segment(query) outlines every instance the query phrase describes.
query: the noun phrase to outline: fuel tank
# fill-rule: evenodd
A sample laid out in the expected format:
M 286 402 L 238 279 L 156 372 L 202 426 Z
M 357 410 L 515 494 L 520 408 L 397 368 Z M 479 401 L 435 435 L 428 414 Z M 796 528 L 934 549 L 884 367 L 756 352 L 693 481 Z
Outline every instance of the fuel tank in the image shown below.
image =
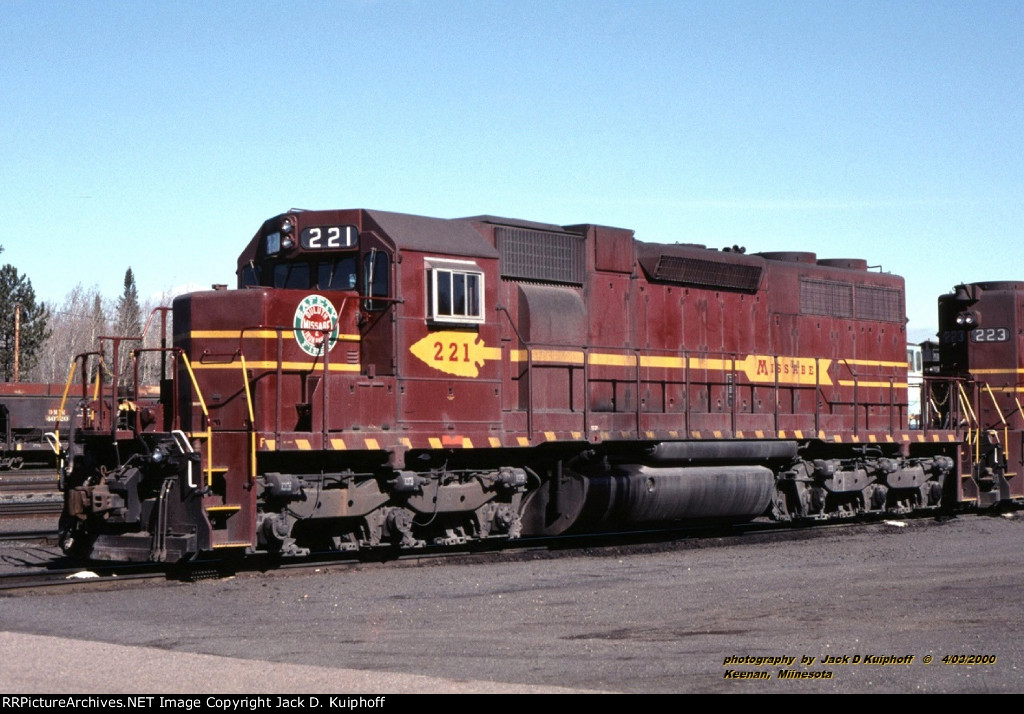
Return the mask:
M 524 534 L 553 535 L 569 532 L 608 531 L 637 526 L 680 523 L 741 522 L 753 519 L 765 513 L 772 499 L 775 477 L 770 468 L 754 465 L 662 466 L 633 464 L 618 464 L 601 473 L 580 474 L 568 472 L 555 478 L 545 488 L 534 493 L 524 509 Z

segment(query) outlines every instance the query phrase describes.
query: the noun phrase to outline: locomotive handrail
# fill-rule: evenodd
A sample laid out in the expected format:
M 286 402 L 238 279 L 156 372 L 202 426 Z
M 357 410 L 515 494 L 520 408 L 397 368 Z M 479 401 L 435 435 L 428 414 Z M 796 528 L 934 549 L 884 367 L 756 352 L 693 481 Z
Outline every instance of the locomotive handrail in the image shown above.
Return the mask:
M 144 341 L 153 323 L 156 313 L 161 313 L 161 347 L 152 350 L 167 351 L 166 342 L 167 314 L 171 308 L 165 305 L 152 309 L 140 336 L 130 336 L 100 335 L 96 338 L 99 345 L 98 351 L 80 353 L 73 358 L 71 372 L 68 382 L 69 386 L 73 376 L 74 366 L 80 358 L 83 362 L 83 397 L 86 396 L 87 372 L 85 368 L 87 358 L 92 355 L 98 356 L 99 361 L 93 398 L 100 407 L 101 424 L 102 422 L 102 405 L 100 398 L 101 373 L 105 370 L 111 376 L 110 411 L 110 423 L 112 436 L 116 434 L 117 420 L 112 416 L 118 412 L 118 389 L 121 376 L 120 357 L 120 344 L 125 341 Z M 138 368 L 134 353 L 147 350 L 130 350 L 129 357 L 134 363 L 133 383 L 128 385 L 129 391 L 126 396 L 129 400 L 138 398 Z M 108 367 L 104 359 L 105 355 L 103 345 L 106 340 L 112 341 L 112 367 Z M 161 363 L 161 380 L 165 379 L 165 364 Z M 62 407 L 67 399 L 65 391 Z
M 55 423 L 54 432 L 57 436 L 59 443 L 60 417 L 64 412 L 68 395 L 77 365 L 77 355 L 72 361 L 67 380 L 59 407 L 59 410 L 55 418 Z
M 983 385 L 989 396 L 1003 426 L 1003 445 L 1008 444 L 1008 426 L 1006 421 L 988 382 L 985 382 Z
M 775 436 L 779 434 L 780 409 L 779 388 L 779 380 L 778 355 L 772 355 L 773 363 L 773 382 L 774 386 L 773 401 L 774 432 Z M 854 427 L 856 430 L 856 419 L 854 419 Z
M 737 399 L 736 386 L 738 382 L 736 368 L 736 357 L 734 353 L 730 360 L 731 364 L 730 372 L 726 377 L 726 383 L 727 397 L 730 408 L 730 429 L 733 435 L 737 430 L 737 407 L 739 400 Z
M 839 358 L 815 356 L 809 358 L 813 363 L 813 381 L 809 383 L 783 383 L 780 370 L 773 369 L 768 384 L 762 384 L 773 391 L 773 405 L 764 415 L 771 418 L 773 432 L 779 434 L 783 412 L 780 402 L 782 390 L 807 390 L 813 393 L 814 404 L 808 406 L 807 419 L 812 420 L 814 433 L 819 433 L 822 427 L 822 409 L 832 402 L 832 395 L 823 391 L 822 371 L 824 363 L 834 362 L 853 379 L 847 385 L 852 400 L 848 402 L 854 418 L 850 427 L 855 435 L 872 426 L 866 418 L 862 425 L 860 412 L 864 378 L 856 367 L 857 361 Z M 703 353 L 699 354 L 686 350 L 657 349 L 653 352 L 669 354 L 682 359 L 681 384 L 687 397 L 682 404 L 682 429 L 689 434 L 695 406 L 691 397 L 694 360 L 714 359 L 724 377 L 711 380 L 715 387 L 725 390 L 725 400 L 731 400 L 722 411 L 728 414 L 732 433 L 738 430 L 742 403 L 737 394 L 737 378 L 742 372 L 742 362 L 750 356 L 737 352 Z M 907 404 L 898 392 L 900 374 L 893 372 L 901 366 L 895 361 L 878 365 L 887 368 L 869 385 L 885 391 L 876 404 L 888 413 L 886 421 L 890 433 L 902 428 L 900 410 Z M 644 412 L 640 394 L 645 380 L 644 356 L 650 351 L 642 348 L 624 348 L 631 356 L 637 393 L 634 418 L 638 432 L 644 431 Z M 590 368 L 596 348 L 592 344 L 580 348 L 581 364 L 573 360 L 572 367 L 581 366 L 587 395 L 583 404 L 585 431 L 589 432 L 591 416 L 589 412 L 591 380 Z M 509 326 L 523 348 L 526 377 L 538 369 L 534 359 L 536 350 L 544 346 L 540 343 L 533 343 L 523 338 L 506 307 L 498 304 L 494 310 L 505 313 Z M 526 427 L 532 438 L 534 418 L 533 379 L 526 386 Z M 766 358 L 778 363 L 782 356 L 774 354 Z
M 887 387 L 882 383 L 887 380 L 888 397 L 889 428 L 890 432 L 896 431 L 896 405 L 905 406 L 904 401 L 896 402 L 898 374 L 878 374 L 874 378 L 883 382 L 870 382 L 865 383 L 865 387 Z M 863 376 L 853 367 L 862 361 L 848 358 L 835 359 L 837 365 L 845 368 L 852 379 L 854 419 L 853 424 L 854 434 L 859 433 L 859 421 L 856 417 L 860 404 L 860 389 L 862 385 Z M 879 363 L 871 363 L 879 367 L 890 367 L 894 369 L 907 368 L 900 362 L 881 362 Z M 865 416 L 865 429 L 869 428 L 866 414 Z M 870 406 L 870 402 L 864 406 Z M 878 406 L 882 403 L 874 403 Z
M 533 418 L 533 389 L 532 368 L 532 352 L 530 343 L 525 340 L 512 320 L 511 312 L 503 305 L 499 304 L 494 307 L 496 312 L 501 312 L 505 314 L 509 325 L 515 334 L 519 342 L 526 347 L 527 361 L 526 373 L 529 378 L 527 384 L 527 407 L 526 411 L 527 429 L 527 436 L 532 442 L 533 436 L 532 422 Z M 589 422 L 587 408 L 590 399 L 584 398 L 584 432 L 589 428 Z M 589 376 L 586 370 L 586 358 L 584 358 L 584 385 L 589 384 Z
M 1004 427 L 1006 426 L 1006 419 L 1005 419 L 988 382 L 986 382 L 982 385 L 992 401 L 993 405 L 1000 420 Z
M 246 363 L 244 354 L 240 354 L 241 366 L 249 418 L 250 444 L 250 482 L 254 481 L 256 477 L 256 434 L 254 410 Z
M 183 455 L 194 453 L 192 446 L 187 436 L 181 430 L 172 430 L 171 435 L 173 440 Z M 193 482 L 192 463 L 190 460 L 187 466 L 187 484 L 192 489 L 196 489 L 199 485 Z
M 247 332 L 258 330 L 275 331 L 277 346 L 275 400 L 276 406 L 274 432 L 277 439 L 280 434 L 282 377 L 284 372 L 283 353 L 283 332 L 295 333 L 305 328 L 293 325 L 267 325 L 263 323 L 244 327 L 239 330 L 238 349 L 235 354 L 240 357 L 240 361 L 250 425 L 250 452 L 251 456 L 250 477 L 254 480 L 256 476 L 256 435 L 255 412 L 244 354 L 244 339 Z M 321 415 L 321 438 L 326 444 L 328 437 L 329 393 L 330 357 L 330 349 L 325 348 L 321 350 L 323 379 L 321 393 L 322 402 Z M 307 328 L 307 331 L 320 333 L 324 341 L 330 343 L 331 334 L 339 330 L 336 341 L 360 342 L 362 338 L 358 335 L 341 334 L 337 322 L 326 328 Z M 344 314 L 345 306 L 351 296 L 344 296 L 339 311 L 339 315 Z M 313 357 L 310 372 L 315 368 L 318 355 Z
M 1024 411 L 1019 400 L 1014 393 L 1014 400 L 1017 406 L 1018 414 L 1024 417 Z M 1024 455 L 1022 455 L 1019 465 L 1024 466 Z M 1007 441 L 1006 445 L 1008 448 L 1009 444 Z
M 975 449 L 975 461 L 980 461 L 980 424 L 978 424 L 977 434 L 974 436 L 974 426 L 977 421 L 975 414 L 971 406 L 970 401 L 965 391 L 961 382 L 957 382 L 958 392 L 958 399 L 964 414 L 969 417 L 967 424 L 967 442 L 969 446 L 973 442 Z
M 639 437 L 642 432 L 642 401 L 641 394 L 642 390 L 641 369 L 641 364 L 639 348 L 633 348 L 633 357 L 635 372 L 635 385 L 636 389 L 635 402 L 635 419 L 637 436 Z
M 116 437 L 118 421 L 114 416 L 118 411 L 118 391 L 121 375 L 120 354 L 122 341 L 141 341 L 143 336 L 132 337 L 110 336 L 99 335 L 99 339 L 101 347 L 101 365 L 102 363 L 102 348 L 103 340 L 112 340 L 112 358 L 110 402 L 110 420 L 111 436 Z
M 685 392 L 683 422 L 684 420 L 684 433 L 689 435 L 691 422 L 690 415 L 690 391 L 691 385 L 690 380 L 691 370 L 688 368 L 684 370 L 684 384 Z M 683 359 L 687 361 L 684 363 L 689 366 L 689 359 L 688 352 L 683 350 Z
M 136 401 L 141 397 L 141 381 L 139 377 L 139 358 L 142 353 L 170 353 L 173 359 L 179 348 L 160 346 L 162 347 L 140 348 L 130 351 L 133 362 L 133 371 L 134 397 Z M 136 412 L 135 419 L 135 428 L 139 430 L 144 428 L 139 420 L 139 416 Z M 165 374 L 165 369 L 166 359 L 161 358 L 161 372 Z M 171 413 L 177 414 L 176 403 Z M 173 400 L 176 400 L 176 392 Z M 163 382 L 164 375 L 161 379 Z
M 922 425 L 926 435 L 931 429 L 946 430 L 959 430 L 965 417 L 964 404 L 960 396 L 959 388 L 953 386 L 960 384 L 963 380 L 958 377 L 941 377 L 937 375 L 927 375 L 924 379 L 922 385 L 922 404 L 927 403 L 930 411 L 929 415 L 922 414 Z M 944 384 L 946 388 L 943 395 L 936 396 L 935 387 L 940 384 Z
M 837 362 L 846 367 L 852 378 L 853 382 L 853 432 L 855 435 L 859 434 L 859 421 L 858 417 L 859 411 L 859 378 L 857 372 L 852 367 L 846 358 L 842 358 Z
M 59 434 L 59 414 L 63 413 L 66 406 L 66 402 L 77 365 L 79 360 L 83 362 L 82 373 L 82 400 L 88 398 L 89 381 L 87 376 L 88 372 L 86 368 L 87 358 L 94 355 L 100 358 L 93 389 L 92 398 L 99 408 L 102 422 L 102 404 L 100 400 L 100 387 L 102 379 L 102 373 L 104 369 L 109 373 L 102 358 L 104 353 L 100 352 L 86 352 L 75 355 L 72 360 L 68 378 L 60 405 L 60 409 L 55 426 L 55 433 Z M 86 422 L 85 406 L 83 408 L 83 427 Z
M 213 468 L 212 429 L 209 418 L 209 414 L 206 403 L 199 386 L 190 362 L 186 354 L 182 351 L 176 348 L 176 353 L 180 353 L 181 358 L 190 378 L 204 416 L 204 420 L 206 435 L 207 451 L 206 482 L 207 486 L 212 486 L 213 482 Z
M 889 432 L 891 433 L 895 432 L 895 377 L 889 376 Z

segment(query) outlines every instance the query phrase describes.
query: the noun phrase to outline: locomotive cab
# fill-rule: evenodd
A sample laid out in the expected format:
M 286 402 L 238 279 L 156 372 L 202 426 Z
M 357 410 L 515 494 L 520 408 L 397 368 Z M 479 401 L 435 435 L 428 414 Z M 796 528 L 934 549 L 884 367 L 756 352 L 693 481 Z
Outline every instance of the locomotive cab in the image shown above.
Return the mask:
M 358 229 L 353 225 L 345 224 L 318 226 L 302 226 L 296 241 L 295 235 L 297 221 L 294 216 L 282 215 L 266 221 L 239 258 L 237 276 L 239 289 L 258 286 L 294 289 L 351 290 L 356 288 L 358 241 Z

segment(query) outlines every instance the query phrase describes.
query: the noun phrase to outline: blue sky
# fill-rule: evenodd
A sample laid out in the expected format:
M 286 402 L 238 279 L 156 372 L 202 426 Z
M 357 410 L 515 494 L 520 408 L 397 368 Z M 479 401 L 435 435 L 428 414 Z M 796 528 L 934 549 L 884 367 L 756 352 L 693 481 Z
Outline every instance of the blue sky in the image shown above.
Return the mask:
M 1024 106 L 1024 2 L 729 1 L 431 0 L 133 2 L 0 0 L 0 146 L 1 263 L 10 262 L 30 277 L 40 298 L 57 303 L 78 283 L 117 297 L 126 267 L 132 267 L 142 295 L 221 282 L 233 284 L 235 258 L 264 219 L 288 209 L 365 207 L 443 217 L 488 213 L 561 224 L 589 222 L 632 228 L 640 240 L 746 246 L 749 252 L 803 250 L 824 257 L 857 257 L 907 278 L 911 338 L 935 333 L 935 297 L 961 281 L 1024 279 Z

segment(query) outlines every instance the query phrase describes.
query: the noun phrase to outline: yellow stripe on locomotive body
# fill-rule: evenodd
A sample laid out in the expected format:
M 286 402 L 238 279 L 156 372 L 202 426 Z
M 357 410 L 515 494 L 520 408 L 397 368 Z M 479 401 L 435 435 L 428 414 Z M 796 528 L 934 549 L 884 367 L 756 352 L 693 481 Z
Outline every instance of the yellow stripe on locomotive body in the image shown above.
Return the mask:
M 655 355 L 625 355 L 599 351 L 563 350 L 533 348 L 509 350 L 509 359 L 512 364 L 583 365 L 630 368 L 635 370 L 638 358 L 641 367 L 650 369 L 703 370 L 743 373 L 750 383 L 820 386 L 850 386 L 907 388 L 905 362 L 837 359 L 822 357 L 779 356 L 751 354 L 733 359 L 702 357 L 678 357 Z M 477 378 L 486 362 L 501 359 L 501 348 L 488 346 L 474 333 L 437 332 L 420 339 L 409 348 L 409 352 L 426 365 L 444 373 L 462 377 Z M 829 371 L 833 364 L 902 368 L 904 377 L 890 382 L 873 378 L 832 380 Z
M 836 361 L 853 366 L 864 366 L 887 367 L 902 369 L 906 369 L 908 365 L 906 361 L 888 361 L 857 359 L 850 359 L 842 358 Z
M 188 333 L 191 339 L 276 339 L 279 333 L 277 330 L 257 329 L 255 330 L 193 330 Z M 362 339 L 359 334 L 339 334 L 336 339 L 339 341 L 358 342 Z M 290 334 L 292 330 L 281 328 L 280 334 Z
M 910 385 L 904 381 L 873 381 L 866 379 L 858 380 L 838 380 L 839 386 L 854 387 L 852 386 L 865 387 L 891 388 L 906 389 Z
M 321 371 L 325 368 L 322 361 L 299 362 L 287 361 L 280 362 L 267 360 L 246 360 L 246 366 L 251 369 L 275 370 L 279 368 L 284 370 L 307 371 Z M 197 371 L 204 370 L 239 370 L 240 362 L 220 363 L 212 362 L 192 364 L 192 368 Z M 330 372 L 355 373 L 360 372 L 360 365 L 356 363 L 343 363 L 331 362 L 326 367 Z

